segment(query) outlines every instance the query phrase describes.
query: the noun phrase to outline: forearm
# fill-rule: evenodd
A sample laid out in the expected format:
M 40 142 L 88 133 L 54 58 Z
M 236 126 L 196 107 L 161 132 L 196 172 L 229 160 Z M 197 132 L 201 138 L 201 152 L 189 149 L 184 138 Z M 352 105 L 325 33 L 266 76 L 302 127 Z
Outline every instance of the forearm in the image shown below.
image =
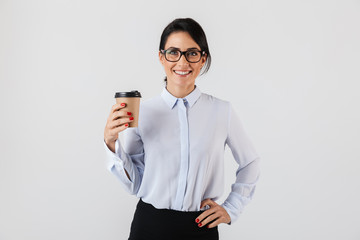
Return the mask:
M 117 141 L 106 142 L 108 141 L 104 140 L 105 143 L 109 149 L 110 150 L 114 153 L 115 153 L 115 142 Z M 126 174 L 126 175 L 131 182 L 131 180 L 129 174 L 126 170 L 125 168 L 124 170 Z
M 107 153 L 108 170 L 120 180 L 123 184 L 128 192 L 132 194 L 136 194 L 141 182 L 142 176 L 142 171 L 137 167 L 137 163 L 142 160 L 143 154 L 138 154 L 131 156 L 129 154 L 125 153 L 120 144 L 119 140 L 116 140 L 119 142 L 115 142 L 115 152 L 111 151 L 110 147 L 109 147 L 104 140 L 104 147 Z
M 222 205 L 227 211 L 231 218 L 231 222 L 236 221 L 239 216 L 243 211 L 245 206 L 251 201 L 255 191 L 256 185 L 258 181 L 260 173 L 259 164 L 260 159 L 256 158 L 250 163 L 246 166 L 242 168 L 237 171 L 237 177 L 235 183 L 231 186 L 232 191 L 231 192 L 225 201 Z

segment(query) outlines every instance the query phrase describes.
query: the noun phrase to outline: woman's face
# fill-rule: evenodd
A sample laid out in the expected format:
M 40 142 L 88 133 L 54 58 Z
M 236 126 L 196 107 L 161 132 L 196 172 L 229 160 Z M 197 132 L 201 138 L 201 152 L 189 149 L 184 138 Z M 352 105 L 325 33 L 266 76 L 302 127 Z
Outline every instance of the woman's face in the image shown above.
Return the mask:
M 165 72 L 167 76 L 167 85 L 173 87 L 183 87 L 187 88 L 191 87 L 195 85 L 195 80 L 199 74 L 202 67 L 206 61 L 206 55 L 201 57 L 200 61 L 196 63 L 191 63 L 187 61 L 183 54 L 178 62 L 170 62 L 166 60 L 164 55 L 159 51 L 159 57 L 160 61 L 164 68 Z M 191 37 L 187 32 L 175 32 L 170 34 L 165 45 L 164 51 L 170 48 L 176 48 L 182 51 L 186 51 L 190 49 L 196 49 L 201 51 L 199 46 Z

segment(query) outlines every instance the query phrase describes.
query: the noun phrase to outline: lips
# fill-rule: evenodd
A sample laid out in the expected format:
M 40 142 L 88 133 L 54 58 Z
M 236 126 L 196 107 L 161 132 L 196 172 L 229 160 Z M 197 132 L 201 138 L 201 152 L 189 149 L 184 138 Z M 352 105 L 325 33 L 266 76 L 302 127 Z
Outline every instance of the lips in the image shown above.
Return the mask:
M 181 76 L 185 76 L 189 75 L 192 71 L 190 70 L 174 70 L 174 73 Z

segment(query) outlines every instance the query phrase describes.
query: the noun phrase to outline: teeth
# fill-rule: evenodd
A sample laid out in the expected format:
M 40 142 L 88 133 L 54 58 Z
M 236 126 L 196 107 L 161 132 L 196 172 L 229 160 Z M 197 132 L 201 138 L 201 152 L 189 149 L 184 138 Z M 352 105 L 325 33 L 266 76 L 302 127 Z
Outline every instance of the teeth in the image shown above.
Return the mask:
M 174 72 L 180 75 L 185 75 L 190 73 L 190 71 L 176 71 Z

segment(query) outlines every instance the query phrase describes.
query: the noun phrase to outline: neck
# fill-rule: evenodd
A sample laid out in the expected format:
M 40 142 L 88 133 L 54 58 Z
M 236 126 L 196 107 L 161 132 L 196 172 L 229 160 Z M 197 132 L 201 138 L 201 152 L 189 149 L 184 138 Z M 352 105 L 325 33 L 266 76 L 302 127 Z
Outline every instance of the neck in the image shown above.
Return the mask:
M 183 98 L 190 94 L 195 88 L 195 85 L 183 86 L 174 86 L 168 83 L 167 82 L 166 88 L 170 94 L 171 93 L 174 97 L 179 98 Z

